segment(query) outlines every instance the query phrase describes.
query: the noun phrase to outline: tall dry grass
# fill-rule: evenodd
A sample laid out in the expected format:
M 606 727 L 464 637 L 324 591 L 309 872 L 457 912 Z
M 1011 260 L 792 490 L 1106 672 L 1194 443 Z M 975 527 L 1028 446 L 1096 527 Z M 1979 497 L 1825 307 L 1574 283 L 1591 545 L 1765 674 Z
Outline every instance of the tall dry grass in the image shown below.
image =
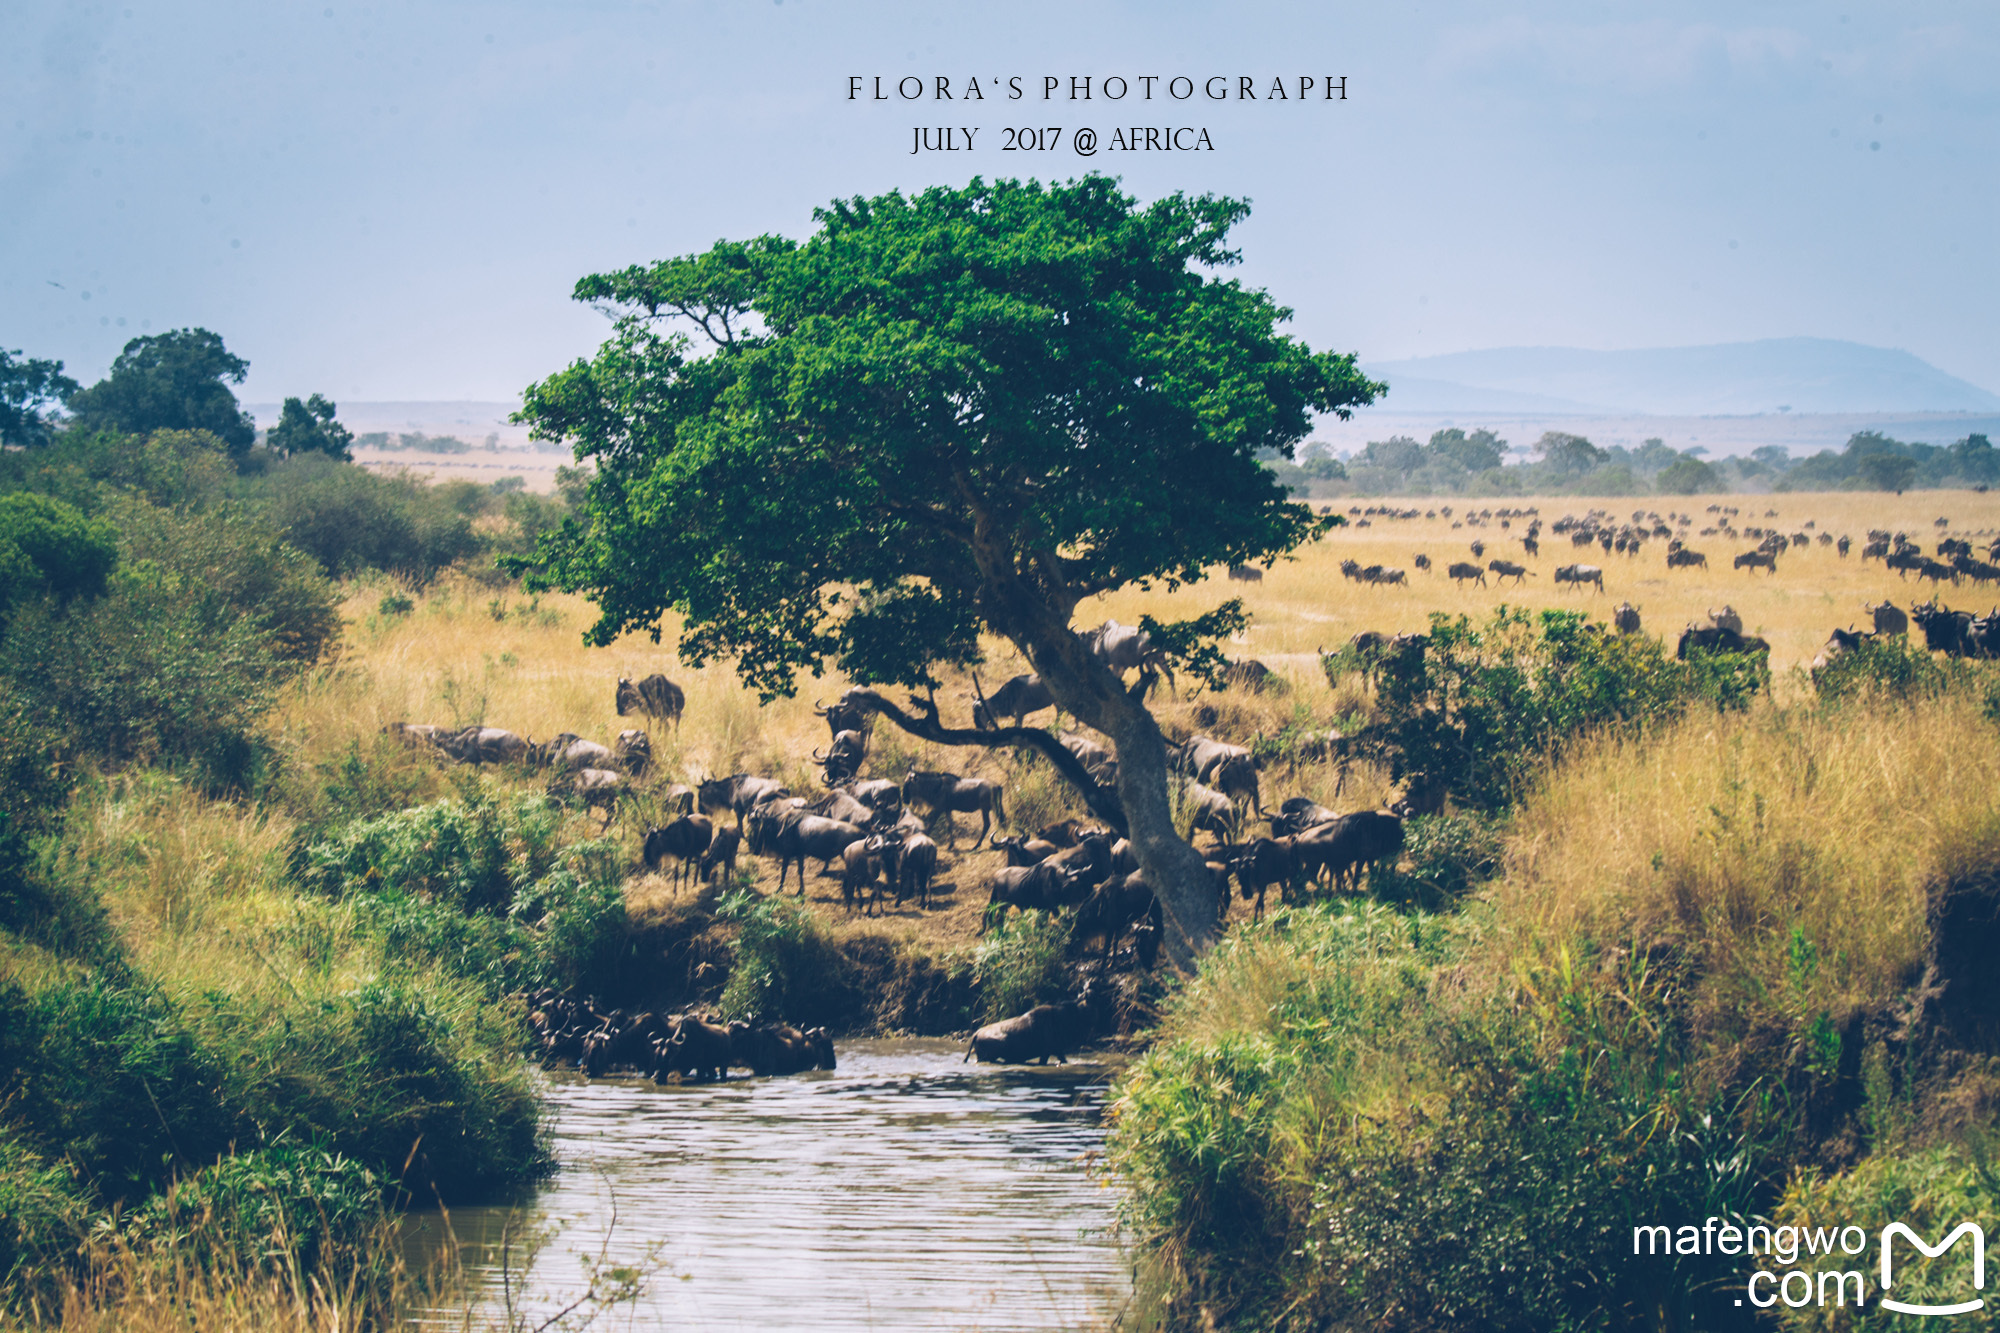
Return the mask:
M 1742 715 L 1691 718 L 1646 736 L 1602 741 L 1574 753 L 1523 806 L 1510 844 L 1510 872 L 1491 896 L 1516 948 L 1540 957 L 1579 938 L 1617 947 L 1697 955 L 1717 1012 L 1740 1004 L 1739 984 L 1809 989 L 1814 1004 L 1836 1014 L 1883 1003 L 1915 978 L 1927 943 L 1926 915 L 1931 889 L 1975 867 L 2000 863 L 2000 730 L 1983 716 L 1977 698 L 1948 696 L 1906 705 L 1887 702 L 1828 711 L 1768 707 Z

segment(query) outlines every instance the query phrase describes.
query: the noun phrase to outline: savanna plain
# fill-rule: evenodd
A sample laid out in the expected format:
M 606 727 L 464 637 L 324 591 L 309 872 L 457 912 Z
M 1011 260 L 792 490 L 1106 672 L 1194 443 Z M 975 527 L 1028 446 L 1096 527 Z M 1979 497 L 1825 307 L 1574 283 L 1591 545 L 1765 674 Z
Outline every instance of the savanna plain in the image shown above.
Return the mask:
M 1206 735 L 1253 751 L 1265 810 L 1297 796 L 1339 812 L 1388 808 L 1439 735 L 1503 776 L 1405 821 L 1402 850 L 1339 894 L 1296 882 L 1261 906 L 1231 892 L 1228 931 L 1191 977 L 1086 949 L 1060 913 L 989 918 L 987 885 L 1005 856 L 975 841 L 977 815 L 932 825 L 943 851 L 935 897 L 858 910 L 814 861 L 801 898 L 746 849 L 735 874 L 691 885 L 642 858 L 646 831 L 673 819 L 668 786 L 747 772 L 817 797 L 829 729 L 815 710 L 849 682 L 801 679 L 796 697 L 761 704 L 723 662 L 693 671 L 644 634 L 584 648 L 593 606 L 464 564 L 419 587 L 363 572 L 338 585 L 338 647 L 276 689 L 258 725 L 269 759 L 237 783 L 163 765 L 95 764 L 35 852 L 44 905 L 11 927 L 0 960 L 13 1055 L 67 1066 L 11 1088 L 0 1174 L 0 1258 L 8 1323 L 69 1328 L 355 1328 L 455 1307 L 467 1328 L 514 1318 L 474 1307 L 462 1270 L 411 1264 L 394 1240 L 396 1205 L 486 1199 L 549 1171 L 528 996 L 561 993 L 598 1007 L 775 1019 L 836 1034 L 955 1033 L 1072 996 L 1081 977 L 1116 972 L 1117 1000 L 1095 1035 L 1127 1052 L 1100 1171 L 1121 1190 L 1139 1292 L 1118 1317 L 1130 1328 L 1894 1328 L 1880 1310 L 1738 1306 L 1750 1260 L 1629 1253 L 1633 1226 L 1729 1216 L 1808 1226 L 1996 1218 L 1989 1142 L 2000 1098 L 2000 681 L 1989 667 L 1889 636 L 1813 675 L 1831 629 L 1870 626 L 1864 604 L 1929 601 L 1980 614 L 2000 593 L 1904 576 L 1860 554 L 1870 528 L 1988 543 L 2000 529 L 2000 495 L 1915 491 L 1738 496 L 1340 501 L 1348 523 L 1253 577 L 1112 593 L 1078 620 L 1184 620 L 1240 597 L 1251 621 L 1226 654 L 1273 670 L 1263 689 L 1163 683 L 1151 700 L 1171 741 Z M 649 729 L 653 765 L 608 812 L 553 798 L 546 769 L 462 763 L 389 733 L 395 723 L 501 727 L 533 740 Z M 862 775 L 900 781 L 912 766 L 999 781 L 1012 836 L 1085 813 L 1047 764 L 1022 754 L 929 744 L 876 721 Z M 1771 652 L 1746 689 L 1673 674 L 1678 634 L 1727 604 Z M 1708 568 L 1668 570 L 1661 539 L 1630 555 L 1575 547 L 1549 525 L 1591 512 L 1675 521 Z M 1372 683 L 1340 650 L 1360 632 L 1432 635 L 1431 665 Z M 686 692 L 678 724 L 617 715 L 615 683 L 662 672 Z M 985 664 L 936 693 L 947 723 L 1026 665 L 995 641 Z M 1739 527 L 1809 534 L 1768 572 L 1730 566 L 1756 540 L 1703 534 L 1729 506 Z M 1473 543 L 1532 572 L 1505 587 L 1448 578 Z M 1604 626 L 1620 602 L 1640 611 L 1639 636 L 1575 634 L 1568 612 Z M 599 1274 L 582 1309 L 614 1306 L 632 1274 Z M 1556 584 L 1558 564 L 1599 565 L 1604 591 Z M 1264 831 L 1246 815 L 1232 834 L 1197 833 L 1219 856 Z M 1346 579 L 1341 561 L 1406 570 L 1399 584 Z M 1907 1280 L 1913 1292 L 1962 1281 L 1943 1258 Z M 1541 719 L 1521 733 L 1489 725 L 1502 705 Z M 1543 521 L 1538 558 L 1521 553 L 1530 517 Z

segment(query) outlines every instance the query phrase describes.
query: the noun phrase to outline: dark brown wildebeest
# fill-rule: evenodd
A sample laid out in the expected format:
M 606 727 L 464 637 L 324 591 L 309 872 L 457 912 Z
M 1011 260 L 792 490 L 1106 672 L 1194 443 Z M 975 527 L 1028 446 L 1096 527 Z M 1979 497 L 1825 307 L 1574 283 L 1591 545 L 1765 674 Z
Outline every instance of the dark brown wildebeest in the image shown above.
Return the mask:
M 700 858 L 698 865 L 698 873 L 704 883 L 709 882 L 718 867 L 722 870 L 725 884 L 735 876 L 736 860 L 743 836 L 737 829 L 729 827 L 717 827 L 714 833 L 710 845 Z
M 1909 619 L 1906 613 L 1885 599 L 1884 603 L 1873 605 L 1864 603 L 1864 608 L 1870 615 L 1874 633 L 1878 635 L 1907 635 Z
M 1667 565 L 1668 569 L 1695 567 L 1706 569 L 1708 561 L 1705 553 L 1688 548 L 1670 549 L 1667 556 Z
M 1077 877 L 1054 860 L 1045 860 L 1032 866 L 1022 867 L 1010 866 L 994 871 L 989 880 L 989 900 L 981 927 L 982 934 L 1003 922 L 1009 907 L 1053 912 L 1076 901 Z
M 602 809 L 604 816 L 603 827 L 607 829 L 616 815 L 618 802 L 630 788 L 627 775 L 613 770 L 586 767 L 565 774 L 552 784 L 547 793 L 552 797 L 570 797 L 580 800 L 586 809 Z
M 1413 556 L 1413 566 L 1420 571 L 1429 572 L 1433 566 L 1429 556 L 1423 553 L 1418 553 Z
M 1229 565 L 1226 576 L 1231 580 L 1250 582 L 1261 582 L 1264 576 L 1263 571 L 1252 566 L 1240 565 Z
M 852 843 L 868 837 L 867 831 L 853 824 L 805 813 L 796 819 L 781 820 L 772 841 L 772 847 L 779 859 L 780 877 L 777 891 L 782 893 L 788 867 L 794 862 L 798 865 L 799 897 L 806 893 L 806 860 L 821 859 L 823 873 L 829 873 L 833 862 Z
M 896 873 L 896 894 L 898 906 L 909 897 L 917 897 L 923 910 L 929 910 L 931 903 L 931 889 L 937 866 L 939 851 L 934 841 L 920 831 L 904 837 Z
M 903 800 L 907 805 L 945 816 L 950 847 L 956 849 L 955 813 L 981 813 L 982 826 L 973 846 L 977 848 L 996 824 L 1005 823 L 1002 789 L 998 783 L 981 778 L 965 778 L 952 773 L 919 771 L 912 763 L 902 785 Z
M 585 768 L 609 768 L 619 765 L 619 760 L 611 749 L 598 743 L 582 739 L 573 733 L 564 732 L 533 748 L 532 757 L 534 762 L 564 770 L 577 770 Z
M 1513 577 L 1518 585 L 1524 582 L 1525 577 L 1532 573 L 1523 565 L 1503 559 L 1496 558 L 1488 562 L 1487 568 L 1499 578 Z
M 1104 940 L 1103 964 L 1107 967 L 1118 942 L 1127 931 L 1149 924 L 1156 933 L 1163 921 L 1163 910 L 1153 890 L 1145 883 L 1142 871 L 1111 878 L 1090 893 L 1077 908 L 1071 938 L 1081 942 L 1100 935 Z
M 835 787 L 856 777 L 865 757 L 867 738 L 864 732 L 850 729 L 834 735 L 823 757 L 816 749 L 813 753 L 814 761 L 822 766 L 826 786 Z
M 642 712 L 657 722 L 670 720 L 677 728 L 685 706 L 685 692 L 662 674 L 655 673 L 636 682 L 622 677 L 618 682 L 615 696 L 616 712 L 620 717 Z
M 1641 619 L 1639 609 L 1628 602 L 1622 602 L 1613 612 L 1613 624 L 1621 635 L 1630 635 L 1639 633 L 1641 629 Z
M 1587 583 L 1593 584 L 1599 593 L 1604 592 L 1603 579 L 1603 572 L 1600 567 L 1578 564 L 1558 566 L 1554 574 L 1556 585 L 1571 584 L 1580 586 Z
M 1024 835 L 1018 835 L 1011 837 L 994 837 L 988 846 L 1004 853 L 1008 867 L 1024 868 L 1036 865 L 1063 850 L 1052 842 L 1037 838 L 1031 839 Z
M 1714 625 L 1698 626 L 1690 624 L 1685 629 L 1678 642 L 1676 654 L 1678 660 L 1686 660 L 1690 651 L 1744 653 L 1768 657 L 1770 646 L 1766 640 Z
M 647 830 L 642 845 L 642 857 L 649 871 L 658 872 L 663 861 L 671 857 L 676 863 L 672 882 L 677 893 L 682 879 L 689 871 L 689 862 L 702 857 L 712 845 L 715 831 L 711 820 L 702 815 L 690 815 L 679 818 L 664 826 Z
M 1485 569 L 1477 564 L 1469 562 L 1452 562 L 1447 569 L 1447 574 L 1456 583 L 1461 583 L 1466 580 L 1474 580 L 1481 586 L 1485 585 Z
M 1736 569 L 1746 569 L 1765 568 L 1774 575 L 1777 563 L 1775 554 L 1767 550 L 1760 549 L 1738 554 L 1734 559 L 1733 564 Z
M 1070 1000 L 1058 1005 L 1039 1005 L 1025 1013 L 978 1029 L 970 1040 L 963 1062 L 975 1059 L 981 1063 L 1026 1063 L 1031 1061 L 1045 1065 L 1050 1055 L 1065 1064 L 1067 1053 L 1086 1044 L 1093 1034 L 1094 1023 L 1086 992 L 1083 1001 Z
M 1320 805 L 1301 795 L 1287 799 L 1280 808 L 1281 814 L 1266 817 L 1272 828 L 1274 837 L 1299 833 L 1310 827 L 1335 821 L 1340 817 L 1337 812 Z
M 1248 844 L 1233 858 L 1232 867 L 1244 900 L 1254 899 L 1253 921 L 1261 921 L 1267 889 L 1274 884 L 1285 886 L 1288 893 L 1300 878 L 1293 837 L 1271 838 L 1259 837 Z
M 1225 683 L 1242 688 L 1253 693 L 1283 693 L 1287 687 L 1286 680 L 1261 662 L 1253 659 L 1229 662 L 1222 670 L 1221 677 Z
M 1347 886 L 1358 888 L 1361 874 L 1368 866 L 1398 857 L 1404 845 L 1403 819 L 1388 811 L 1356 811 L 1330 824 L 1313 827 L 1294 839 L 1293 848 L 1301 880 L 1323 870 L 1328 876 L 1336 892 Z
M 776 780 L 738 773 L 727 778 L 704 780 L 697 786 L 697 804 L 702 813 L 713 814 L 732 809 L 736 816 L 738 829 L 743 829 L 746 814 L 763 801 L 785 796 L 788 791 Z

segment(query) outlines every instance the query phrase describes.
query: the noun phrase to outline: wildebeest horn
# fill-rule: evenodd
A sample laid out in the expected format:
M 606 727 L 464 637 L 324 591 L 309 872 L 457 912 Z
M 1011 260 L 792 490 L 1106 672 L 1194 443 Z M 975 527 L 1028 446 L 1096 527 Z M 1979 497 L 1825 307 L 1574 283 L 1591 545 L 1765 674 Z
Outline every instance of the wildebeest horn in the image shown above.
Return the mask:
M 826 717 L 828 710 L 822 706 L 822 701 L 816 698 L 814 702 L 814 714 L 821 717 Z

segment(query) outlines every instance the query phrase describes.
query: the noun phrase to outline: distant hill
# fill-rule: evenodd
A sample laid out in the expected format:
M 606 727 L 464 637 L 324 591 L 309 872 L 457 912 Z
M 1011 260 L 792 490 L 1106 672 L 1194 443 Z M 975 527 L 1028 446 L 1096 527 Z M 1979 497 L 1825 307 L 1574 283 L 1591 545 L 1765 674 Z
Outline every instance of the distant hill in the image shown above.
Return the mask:
M 1674 415 L 1735 415 L 1779 412 L 1808 413 L 2000 411 L 2000 396 L 1946 373 L 1907 352 L 1826 339 L 1790 338 L 1741 343 L 1675 348 L 1602 351 L 1562 348 L 1509 348 L 1472 351 L 1366 365 L 1367 372 L 1390 383 L 1391 391 L 1381 405 L 1395 411 L 1635 413 Z

